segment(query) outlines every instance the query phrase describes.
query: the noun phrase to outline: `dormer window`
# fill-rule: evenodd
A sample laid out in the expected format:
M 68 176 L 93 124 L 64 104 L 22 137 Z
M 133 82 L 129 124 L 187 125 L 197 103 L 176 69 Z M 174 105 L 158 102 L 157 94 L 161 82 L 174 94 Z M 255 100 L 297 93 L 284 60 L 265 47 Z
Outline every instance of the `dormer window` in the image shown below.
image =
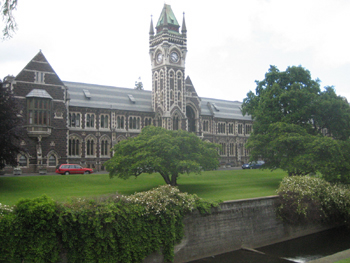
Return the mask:
M 35 83 L 45 83 L 44 81 L 45 75 L 45 74 L 46 73 L 37 71 L 36 73 L 35 71 Z
M 91 99 L 91 95 L 89 91 L 90 90 L 84 89 L 83 90 L 84 94 L 87 99 Z

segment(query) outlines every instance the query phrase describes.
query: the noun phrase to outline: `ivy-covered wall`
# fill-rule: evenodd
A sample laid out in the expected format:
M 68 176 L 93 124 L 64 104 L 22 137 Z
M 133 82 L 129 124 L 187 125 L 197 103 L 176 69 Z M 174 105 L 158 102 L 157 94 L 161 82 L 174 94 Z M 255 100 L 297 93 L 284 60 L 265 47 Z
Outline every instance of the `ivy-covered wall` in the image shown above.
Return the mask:
M 172 262 L 185 262 L 235 250 L 245 247 L 254 248 L 283 241 L 324 230 L 332 226 L 310 223 L 295 225 L 281 220 L 275 212 L 281 201 L 277 196 L 262 198 L 224 202 L 217 207 L 212 203 L 205 202 L 196 196 L 182 193 L 175 187 L 163 186 L 153 190 L 129 196 L 114 195 L 97 199 L 75 199 L 62 204 L 54 201 L 47 196 L 22 200 L 15 207 L 8 207 L 0 204 L 0 262 L 46 262 L 136 262 L 153 263 Z
M 152 252 L 161 252 L 166 263 L 174 259 L 174 245 L 180 242 L 183 237 L 183 219 L 184 215 L 193 211 L 209 212 L 213 204 L 203 201 L 195 195 L 180 193 L 177 188 L 165 185 L 150 191 L 135 194 L 131 196 L 114 195 L 97 199 L 75 199 L 65 203 L 58 203 L 46 196 L 33 199 L 23 199 L 14 206 L 10 207 L 0 204 L 0 262 L 44 262 L 113 262 L 132 263 L 140 262 Z

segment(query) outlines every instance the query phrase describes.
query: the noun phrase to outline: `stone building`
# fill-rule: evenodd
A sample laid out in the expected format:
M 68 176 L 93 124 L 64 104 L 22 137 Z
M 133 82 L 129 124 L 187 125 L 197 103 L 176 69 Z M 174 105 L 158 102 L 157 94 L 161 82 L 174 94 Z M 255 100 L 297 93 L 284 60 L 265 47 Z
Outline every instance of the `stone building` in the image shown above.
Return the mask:
M 27 134 L 23 144 L 29 151 L 18 156 L 19 164 L 24 172 L 38 172 L 39 168 L 44 168 L 48 171 L 54 171 L 56 165 L 63 163 L 75 163 L 97 170 L 105 170 L 103 165 L 111 156 L 111 148 L 120 141 L 138 135 L 144 126 L 153 125 L 173 130 L 181 129 L 196 133 L 200 138 L 223 145 L 220 151 L 221 164 L 238 166 L 249 159 L 248 153 L 243 146 L 252 130 L 252 121 L 250 116 L 242 116 L 240 109 L 241 102 L 199 97 L 190 78 L 185 76 L 185 65 L 187 49 L 187 30 L 184 17 L 181 28 L 169 5 L 165 4 L 155 28 L 151 19 L 149 38 L 149 52 L 152 68 L 152 91 L 114 87 L 101 85 L 62 81 L 51 66 L 41 51 L 34 57 L 14 79 L 6 78 L 6 82 L 12 89 L 20 107 L 20 115 L 24 120 Z

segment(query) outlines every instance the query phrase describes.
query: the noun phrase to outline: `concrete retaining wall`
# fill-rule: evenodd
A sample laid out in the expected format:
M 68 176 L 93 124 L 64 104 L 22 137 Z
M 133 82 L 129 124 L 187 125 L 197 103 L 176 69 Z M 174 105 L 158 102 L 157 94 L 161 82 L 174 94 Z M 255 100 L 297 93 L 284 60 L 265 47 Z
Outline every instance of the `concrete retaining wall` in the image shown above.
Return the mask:
M 213 209 L 212 215 L 203 216 L 196 212 L 189 215 L 184 219 L 185 229 L 185 236 L 181 243 L 175 247 L 175 263 L 185 262 L 240 249 L 241 247 L 251 248 L 255 248 L 280 242 L 318 232 L 331 228 L 317 225 L 293 226 L 285 224 L 276 217 L 275 209 L 278 201 L 277 195 L 271 197 L 241 200 L 225 202 L 221 204 L 220 209 Z M 161 255 L 152 254 L 143 263 L 157 263 L 163 262 Z

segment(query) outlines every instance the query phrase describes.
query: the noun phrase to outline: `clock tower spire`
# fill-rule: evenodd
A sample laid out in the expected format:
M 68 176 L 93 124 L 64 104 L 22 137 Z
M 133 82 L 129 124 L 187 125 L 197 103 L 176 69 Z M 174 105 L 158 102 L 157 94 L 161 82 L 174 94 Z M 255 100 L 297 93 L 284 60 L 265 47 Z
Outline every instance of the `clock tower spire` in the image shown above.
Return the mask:
M 153 21 L 151 18 L 151 23 L 149 43 L 149 51 L 152 68 L 152 107 L 156 114 L 156 125 L 169 129 L 177 130 L 178 129 L 187 129 L 186 104 L 185 79 L 185 62 L 187 51 L 187 31 L 184 18 L 183 19 L 181 34 L 179 30 L 180 26 L 170 6 L 165 3 L 155 28 L 157 32 L 154 32 L 153 25 Z

